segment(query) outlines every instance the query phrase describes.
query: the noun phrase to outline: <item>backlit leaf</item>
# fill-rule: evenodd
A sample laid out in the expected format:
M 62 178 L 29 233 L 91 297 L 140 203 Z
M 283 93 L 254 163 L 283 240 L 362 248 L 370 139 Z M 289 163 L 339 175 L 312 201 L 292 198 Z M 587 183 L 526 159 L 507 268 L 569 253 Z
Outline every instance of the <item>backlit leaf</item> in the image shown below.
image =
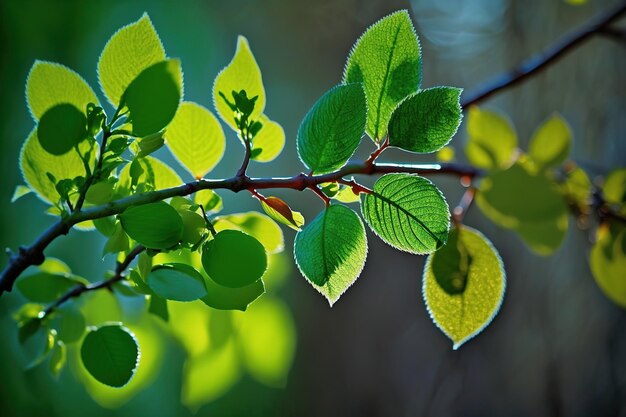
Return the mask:
M 252 211 L 250 212 L 226 215 L 217 217 L 214 227 L 217 231 L 226 230 L 239 230 L 244 232 L 257 239 L 265 248 L 268 253 L 276 253 L 284 250 L 284 237 L 281 228 L 269 217 L 257 212 Z
M 570 128 L 566 121 L 559 115 L 555 114 L 540 125 L 533 135 L 529 143 L 528 154 L 533 161 L 541 167 L 551 167 L 558 166 L 564 162 L 569 155 L 571 147 L 572 133 Z
M 260 200 L 262 207 L 266 214 L 276 221 L 286 225 L 295 230 L 300 230 L 305 221 L 304 218 L 300 212 L 294 211 L 281 199 L 277 197 L 271 196 Z
M 620 205 L 626 203 L 626 168 L 613 170 L 607 177 L 603 189 L 603 194 L 604 198 L 608 203 Z
M 258 120 L 263 125 L 261 129 L 254 137 L 252 143 L 251 159 L 260 162 L 269 162 L 275 159 L 280 154 L 284 147 L 285 143 L 285 134 L 281 125 L 271 120 L 266 115 L 261 114 Z
M 506 168 L 512 164 L 514 152 L 517 145 L 517 136 L 509 120 L 498 113 L 473 106 L 469 110 L 467 114 L 467 124 L 468 140 L 465 151 L 468 159 L 472 164 L 480 168 L 491 169 L 502 169 Z

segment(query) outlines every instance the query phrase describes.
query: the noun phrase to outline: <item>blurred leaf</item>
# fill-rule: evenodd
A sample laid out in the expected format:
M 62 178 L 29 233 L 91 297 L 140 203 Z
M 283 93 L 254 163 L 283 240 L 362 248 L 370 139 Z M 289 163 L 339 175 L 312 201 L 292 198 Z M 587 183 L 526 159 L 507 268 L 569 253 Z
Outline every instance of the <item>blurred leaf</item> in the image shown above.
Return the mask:
M 56 311 L 53 326 L 56 330 L 57 334 L 57 339 L 65 344 L 70 344 L 79 341 L 85 332 L 86 326 L 85 320 L 81 312 L 73 306 L 61 307 Z
M 11 199 L 11 203 L 13 203 L 22 197 L 34 191 L 30 188 L 24 185 L 17 185 L 14 191 L 13 195 Z
M 612 171 L 606 178 L 603 189 L 604 200 L 611 204 L 618 204 L 618 205 L 626 203 L 626 168 L 621 168 Z
M 134 374 L 139 361 L 139 347 L 134 335 L 126 328 L 118 324 L 104 325 L 88 333 L 83 341 L 81 348 L 81 356 L 83 364 L 87 370 L 95 379 L 104 384 L 114 387 L 122 387 L 128 383 Z
M 555 114 L 540 125 L 531 138 L 529 145 L 528 154 L 531 159 L 542 168 L 547 167 L 552 167 L 561 165 L 568 158 L 571 148 L 572 132 L 566 121 L 559 114 Z
M 295 230 L 299 231 L 305 222 L 304 218 L 300 212 L 294 211 L 281 199 L 277 197 L 271 196 L 260 200 L 262 207 L 266 214 L 276 221 L 286 225 Z M 274 252 L 268 249 L 268 252 L 272 253 Z
M 67 360 L 67 349 L 65 345 L 62 341 L 57 341 L 54 345 L 51 355 L 50 360 L 49 367 L 51 372 L 53 376 L 58 377 L 65 365 Z
M 195 103 L 189 102 L 183 102 L 176 113 L 175 117 L 169 125 L 165 134 L 167 145 L 177 159 L 190 173 L 195 178 L 201 178 L 213 169 L 221 159 L 224 153 L 225 145 L 225 135 L 216 117 L 207 109 Z
M 613 302 L 623 308 L 626 308 L 626 229 L 621 225 L 603 225 L 598 230 L 597 241 L 592 247 L 589 260 L 592 273 L 598 285 L 607 297 Z
M 133 80 L 145 69 L 156 63 L 165 60 L 165 51 L 148 15 L 144 14 L 139 20 L 120 29 L 112 36 L 105 46 L 98 63 L 98 75 L 102 90 L 114 107 L 118 106 L 124 93 Z
M 542 174 L 532 175 L 521 164 L 516 164 L 506 170 L 494 172 L 482 180 L 476 198 L 479 207 L 488 218 L 501 227 L 515 230 L 530 248 L 542 255 L 547 255 L 555 251 L 560 245 L 563 240 L 568 228 L 568 214 L 565 202 L 555 185 Z
M 472 105 L 467 114 L 467 122 L 468 140 L 465 151 L 469 162 L 479 168 L 492 169 L 504 169 L 511 165 L 513 161 L 513 157 L 517 144 L 517 136 L 509 120 L 497 113 L 489 110 L 484 110 Z
M 449 215 L 448 206 L 441 192 L 427 179 L 413 175 L 405 174 L 388 174 L 376 180 L 372 194 L 363 194 L 361 198 L 363 216 L 370 227 L 381 239 L 393 247 L 410 253 L 421 254 L 431 253 L 443 245 L 448 235 L 449 223 Z
M 16 286 L 23 296 L 32 301 L 42 303 L 47 303 L 54 302 L 68 291 L 78 285 L 88 283 L 84 279 L 68 274 L 54 274 L 43 272 L 39 272 L 31 275 L 24 276 L 17 280 Z
M 53 106 L 44 113 L 39 122 L 37 129 L 37 136 L 42 147 L 48 153 L 59 156 L 69 152 L 73 147 L 86 138 L 87 132 L 86 119 L 85 115 L 81 111 L 71 104 L 64 103 Z
M 296 235 L 294 246 L 294 254 L 297 265 L 304 276 L 319 292 L 327 298 L 331 306 L 335 303 L 344 292 L 356 281 L 364 266 L 367 254 L 367 242 L 365 234 L 365 229 L 358 215 L 352 210 L 342 205 L 331 204 L 321 213 L 305 228 Z
M 260 279 L 267 269 L 267 256 L 264 247 L 257 239 L 243 232 L 234 230 L 224 230 L 217 233 L 213 239 L 203 245 L 202 264 L 209 277 L 218 284 L 231 288 L 237 288 L 249 285 Z
M 423 295 L 430 315 L 435 323 L 453 342 L 453 348 L 458 349 L 462 344 L 482 331 L 492 320 L 497 313 L 503 300 L 506 276 L 500 256 L 490 242 L 479 232 L 465 226 L 461 229 L 452 229 L 447 243 L 441 249 L 429 256 L 426 262 L 423 279 Z M 454 284 L 460 274 L 465 276 L 463 290 L 449 291 L 443 283 Z M 465 263 L 457 254 L 459 243 L 467 255 Z
M 169 315 L 167 303 L 167 300 L 155 294 L 151 294 L 149 302 L 149 313 L 161 318 L 163 321 L 168 322 L 169 320 Z
M 92 89 L 85 81 L 82 77 L 72 70 L 60 64 L 43 61 L 36 61 L 31 69 L 26 82 L 26 98 L 30 112 L 35 120 L 40 119 L 46 111 L 58 104 L 64 103 L 73 105 L 82 112 L 86 111 L 87 105 L 90 103 L 98 104 L 98 100 Z
M 430 153 L 439 150 L 451 140 L 460 125 L 462 118 L 462 112 L 459 100 L 462 89 L 447 87 L 434 87 L 419 92 L 402 101 L 392 114 L 389 123 L 389 144 L 407 151 L 419 153 Z
M 298 154 L 303 163 L 313 172 L 320 174 L 331 172 L 345 165 L 356 150 L 363 135 L 366 121 L 367 109 L 364 91 L 361 84 L 350 84 L 336 86 L 323 95 L 308 112 L 298 128 L 297 147 Z
M 207 295 L 207 289 L 202 275 L 191 266 L 180 263 L 168 263 L 155 266 L 150 273 L 146 281 L 149 287 L 159 296 L 167 300 L 182 301 L 194 301 Z
M 565 181 L 561 184 L 561 188 L 566 198 L 578 206 L 581 211 L 585 212 L 589 210 L 589 202 L 591 197 L 592 187 L 591 181 L 585 171 L 579 167 L 575 167 L 567 172 Z
M 344 83 L 363 83 L 368 105 L 368 110 L 366 131 L 373 140 L 377 141 L 386 135 L 388 123 L 394 108 L 406 97 L 418 91 L 421 80 L 421 53 L 419 43 L 409 14 L 405 9 L 389 15 L 380 20 L 368 28 L 355 44 L 347 60 L 343 79 Z
M 268 253 L 276 253 L 284 250 L 284 237 L 281 228 L 269 217 L 257 212 L 252 211 L 245 213 L 233 214 L 221 216 L 216 219 L 214 226 L 217 231 L 226 230 L 239 230 L 257 239 L 265 248 Z
M 284 147 L 285 143 L 285 134 L 281 125 L 269 119 L 265 114 L 260 114 L 258 121 L 262 123 L 262 128 L 254 137 L 252 142 L 251 159 L 260 162 L 269 162 L 275 159 L 280 154 Z
M 213 87 L 213 101 L 216 109 L 220 117 L 236 132 L 238 131 L 234 112 L 219 94 L 220 92 L 230 98 L 232 90 L 238 92 L 242 90 L 246 92 L 248 97 L 258 97 L 250 119 L 255 120 L 259 119 L 265 107 L 266 98 L 260 70 L 256 61 L 250 49 L 247 39 L 239 35 L 237 43 L 237 48 L 234 56 L 230 63 L 220 71 L 215 80 Z
M 71 273 L 69 266 L 62 261 L 56 258 L 51 257 L 47 257 L 42 264 L 38 266 L 38 269 L 43 272 L 47 272 L 52 274 L 57 273 Z
M 145 69 L 133 80 L 124 93 L 121 101 L 129 108 L 129 118 L 132 124 L 132 132 L 137 136 L 145 136 L 158 132 L 171 122 L 176 113 L 183 95 L 182 90 L 183 82 L 180 61 L 172 58 L 155 64 Z
M 183 223 L 181 217 L 175 209 L 163 201 L 130 207 L 118 216 L 125 231 L 130 237 L 148 248 L 157 249 L 167 249 L 177 244 L 181 239 L 183 231 Z
M 437 150 L 436 156 L 437 160 L 445 163 L 454 161 L 456 156 L 455 155 L 455 149 L 451 146 L 445 146 L 438 151 Z

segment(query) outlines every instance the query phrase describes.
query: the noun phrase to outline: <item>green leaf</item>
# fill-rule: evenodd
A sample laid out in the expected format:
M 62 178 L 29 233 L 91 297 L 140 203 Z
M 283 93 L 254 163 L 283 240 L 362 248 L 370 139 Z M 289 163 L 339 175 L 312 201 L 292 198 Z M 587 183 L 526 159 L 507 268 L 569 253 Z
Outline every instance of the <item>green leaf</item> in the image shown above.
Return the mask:
M 51 355 L 49 365 L 50 370 L 54 377 L 58 377 L 64 367 L 66 363 L 67 357 L 67 349 L 65 345 L 62 341 L 57 341 L 54 345 Z
M 219 116 L 234 130 L 238 132 L 234 111 L 228 105 L 220 95 L 220 92 L 227 97 L 231 97 L 231 92 L 244 90 L 248 97 L 258 97 L 250 119 L 257 120 L 264 111 L 266 99 L 260 69 L 250 49 L 247 39 L 239 35 L 237 43 L 237 48 L 234 56 L 230 63 L 217 75 L 213 87 L 213 98 L 214 104 Z
M 237 288 L 231 288 L 220 285 L 216 283 L 210 278 L 206 276 L 205 281 L 207 288 L 207 295 L 201 299 L 207 306 L 220 310 L 235 310 L 246 311 L 249 305 L 262 295 L 265 291 L 263 280 L 258 280 L 248 285 Z
M 408 12 L 404 10 L 394 13 L 380 20 L 369 28 L 359 39 L 354 46 L 347 61 L 343 79 L 344 83 L 363 83 L 368 105 L 367 125 L 366 130 L 368 134 L 373 140 L 378 141 L 386 135 L 388 122 L 394 109 L 404 98 L 417 91 L 420 87 L 422 67 L 420 45 Z
M 43 149 L 49 153 L 56 155 L 62 155 L 73 149 L 73 147 L 86 138 L 87 132 L 87 120 L 84 114 L 74 106 L 70 104 L 60 104 L 52 107 L 44 113 L 39 122 L 37 129 L 37 136 Z
M 173 169 L 161 161 L 151 156 L 138 159 L 143 171 L 138 178 L 139 183 L 151 182 L 155 190 L 159 190 L 176 186 L 183 184 L 183 181 Z M 118 189 L 123 189 L 125 192 L 130 189 L 131 181 L 130 169 L 132 164 L 127 164 L 120 173 L 118 184 Z
M 11 199 L 11 203 L 13 203 L 22 197 L 32 192 L 33 190 L 27 186 L 23 185 L 17 185 L 14 191 L 13 195 Z
M 177 244 L 181 240 L 183 231 L 183 223 L 181 217 L 175 209 L 163 201 L 136 206 L 132 206 L 119 215 L 122 226 L 128 235 L 133 239 L 148 248 L 155 249 L 167 249 Z
M 222 210 L 223 206 L 222 200 L 220 196 L 215 191 L 208 189 L 198 191 L 194 195 L 194 202 L 197 204 L 202 205 L 204 209 L 207 213 L 212 212 L 218 212 Z
M 148 308 L 149 313 L 161 318 L 163 321 L 168 322 L 169 320 L 169 313 L 167 304 L 167 300 L 155 294 L 151 294 L 149 302 L 149 310 Z
M 107 324 L 99 327 L 89 332 L 83 341 L 81 348 L 81 356 L 83 364 L 88 372 L 97 380 L 102 383 L 114 387 L 122 387 L 128 383 L 133 376 L 139 362 L 139 348 L 135 336 L 126 328 L 118 324 Z
M 207 229 L 205 220 L 202 216 L 195 212 L 188 210 L 180 210 L 179 213 L 183 222 L 184 227 L 183 231 L 182 240 L 183 242 L 188 243 L 192 245 L 196 244 L 200 240 Z
M 467 116 L 467 122 L 468 140 L 465 151 L 468 159 L 472 164 L 480 168 L 491 169 L 502 169 L 506 168 L 512 164 L 515 150 L 517 143 L 517 136 L 509 120 L 500 114 L 492 111 L 486 110 L 473 106 L 469 110 Z
M 620 205 L 626 203 L 626 168 L 620 168 L 612 171 L 607 177 L 603 187 L 603 194 L 604 198 L 608 203 Z
M 53 326 L 56 330 L 58 339 L 66 344 L 70 344 L 79 341 L 84 334 L 86 327 L 86 322 L 81 312 L 77 309 L 73 307 L 64 307 L 56 311 Z
M 133 134 L 137 136 L 146 136 L 157 132 L 166 127 L 173 119 L 181 102 L 183 81 L 180 61 L 175 59 L 170 59 L 153 65 L 144 70 L 133 80 L 124 93 L 121 101 L 129 108 L 129 118 L 132 125 Z
M 447 243 L 439 250 L 429 256 L 424 269 L 423 284 L 423 295 L 429 314 L 434 322 L 453 342 L 453 348 L 457 349 L 468 340 L 478 334 L 491 322 L 498 311 L 503 299 L 506 282 L 506 275 L 499 255 L 489 240 L 476 230 L 463 226 L 463 228 L 451 230 Z
M 361 198 L 363 215 L 367 223 L 380 238 L 393 247 L 410 253 L 419 254 L 431 253 L 443 245 L 447 239 L 449 226 L 449 213 L 448 206 L 441 192 L 427 179 L 409 174 L 388 174 L 378 179 L 371 194 L 362 194 Z
M 558 114 L 554 114 L 548 119 L 540 125 L 533 135 L 529 143 L 528 154 L 532 160 L 542 168 L 549 167 L 559 166 L 566 160 L 570 153 L 571 148 L 572 132 L 570 127 L 563 117 Z
M 626 278 L 624 274 L 626 270 L 626 230 L 623 226 L 619 227 L 617 225 L 603 225 L 598 230 L 597 241 L 592 247 L 589 260 L 592 273 L 596 282 L 606 296 L 616 304 L 623 308 L 626 308 Z
M 176 113 L 174 118 L 167 128 L 165 135 L 169 149 L 181 164 L 197 179 L 201 178 L 213 169 L 221 159 L 224 153 L 225 145 L 225 138 L 223 130 L 216 117 L 207 109 L 195 103 L 189 102 L 183 102 Z
M 192 267 L 188 265 L 180 263 L 167 263 L 169 264 L 158 265 L 153 268 L 147 279 L 148 286 L 159 296 L 165 299 L 177 301 L 194 301 L 207 295 L 207 290 L 202 275 Z
M 145 69 L 166 59 L 165 51 L 148 15 L 144 14 L 139 20 L 120 29 L 112 36 L 105 46 L 98 62 L 98 71 L 99 81 L 104 93 L 112 104 L 116 107 L 120 104 L 122 96 L 133 80 Z
M 582 214 L 589 211 L 589 206 L 592 190 L 592 183 L 585 171 L 578 166 L 574 166 L 573 168 L 567 171 L 565 180 L 561 185 L 561 189 L 567 200 L 571 203 L 578 207 Z
M 20 157 L 20 166 L 24 180 L 29 187 L 35 192 L 40 199 L 49 204 L 55 204 L 60 200 L 54 184 L 49 179 L 47 173 L 50 173 L 59 181 L 63 179 L 72 179 L 76 177 L 85 175 L 85 170 L 83 162 L 79 155 L 75 152 L 70 152 L 59 156 L 50 154 L 43 149 L 37 137 L 37 132 L 35 128 L 25 142 L 21 150 Z M 86 140 L 79 145 L 79 148 L 83 154 L 90 146 Z M 92 152 L 91 159 L 91 165 L 95 164 L 95 152 Z
M 462 118 L 462 111 L 459 100 L 462 90 L 457 88 L 447 87 L 436 87 L 420 91 L 401 102 L 394 111 L 389 122 L 389 144 L 408 151 L 420 153 L 429 153 L 437 151 L 447 144 L 452 138 L 460 125 Z
M 566 205 L 556 186 L 552 183 L 542 174 L 532 174 L 520 164 L 516 164 L 506 170 L 494 172 L 482 180 L 476 198 L 476 202 L 485 215 L 499 226 L 516 231 L 529 247 L 539 254 L 547 255 L 553 252 L 559 247 L 565 236 L 568 226 L 568 213 Z
M 243 232 L 234 230 L 224 230 L 217 233 L 215 237 L 203 246 L 202 261 L 203 267 L 210 278 L 218 284 L 231 288 L 237 288 L 247 286 L 260 279 L 267 269 L 267 256 L 264 247 L 257 239 Z
M 114 199 L 114 184 L 108 181 L 103 181 L 91 185 L 88 190 L 86 194 L 85 201 L 91 204 L 100 205 L 105 204 L 109 202 Z
M 276 221 L 286 225 L 294 230 L 299 231 L 305 222 L 304 218 L 300 212 L 294 211 L 281 199 L 277 197 L 271 196 L 260 200 L 262 207 L 266 214 Z M 268 250 L 271 254 L 273 252 Z
M 314 172 L 320 174 L 331 172 L 345 165 L 356 150 L 364 133 L 367 109 L 364 92 L 361 84 L 350 84 L 336 86 L 323 95 L 314 105 L 306 115 L 299 127 L 297 141 L 297 149 L 300 158 L 306 166 Z
M 214 226 L 217 231 L 226 230 L 239 230 L 257 239 L 265 248 L 268 253 L 276 253 L 284 250 L 284 237 L 281 228 L 269 217 L 253 211 L 251 212 L 227 215 L 218 217 L 215 222 Z
M 294 246 L 294 254 L 296 262 L 302 274 L 319 292 L 327 298 L 331 307 L 344 292 L 356 281 L 364 266 L 367 254 L 367 242 L 364 227 L 358 215 L 352 210 L 345 206 L 332 204 L 321 213 L 305 228 L 296 235 Z
M 45 303 L 54 302 L 68 291 L 77 285 L 87 283 L 84 279 L 67 274 L 55 274 L 44 272 L 39 272 L 34 274 L 22 277 L 16 281 L 16 286 L 23 296 L 32 301 L 40 303 Z
M 258 121 L 262 123 L 262 128 L 253 138 L 251 154 L 251 159 L 260 162 L 269 162 L 275 159 L 280 154 L 284 147 L 285 143 L 285 134 L 283 129 L 280 124 L 269 119 L 265 114 L 260 114 Z
M 91 88 L 80 75 L 68 68 L 62 65 L 50 62 L 40 61 L 36 61 L 31 69 L 26 82 L 26 97 L 29 109 L 34 119 L 39 120 L 47 110 L 59 104 L 65 103 L 73 105 L 81 111 L 86 111 L 87 105 L 90 103 L 98 104 L 98 100 L 95 94 Z
M 122 226 L 120 222 L 116 222 L 112 233 L 107 240 L 102 252 L 103 257 L 107 254 L 112 253 L 116 253 L 123 252 L 128 250 L 130 245 L 129 238 Z

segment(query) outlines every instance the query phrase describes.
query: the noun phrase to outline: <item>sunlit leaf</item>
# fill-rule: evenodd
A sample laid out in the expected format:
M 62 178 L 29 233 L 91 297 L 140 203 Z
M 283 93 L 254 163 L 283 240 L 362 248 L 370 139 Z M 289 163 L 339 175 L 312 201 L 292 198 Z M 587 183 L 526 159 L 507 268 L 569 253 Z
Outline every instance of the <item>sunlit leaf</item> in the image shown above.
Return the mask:
M 214 225 L 216 230 L 240 230 L 257 239 L 265 248 L 268 253 L 276 253 L 284 250 L 284 237 L 281 228 L 269 217 L 253 211 L 252 212 L 233 214 L 218 217 Z
M 258 120 L 263 125 L 260 131 L 253 138 L 251 154 L 251 159 L 260 162 L 269 162 L 275 159 L 280 154 L 284 147 L 285 143 L 285 134 L 281 125 L 271 120 L 266 115 L 261 114 Z
M 621 225 L 605 225 L 599 228 L 596 242 L 593 246 L 589 258 L 591 270 L 597 284 L 608 298 L 622 308 L 626 308 L 626 229 Z
M 608 203 L 622 205 L 626 202 L 626 168 L 613 170 L 607 177 L 603 189 L 603 194 L 604 198 Z
M 517 136 L 509 120 L 500 114 L 489 110 L 485 110 L 474 106 L 467 111 L 467 124 L 468 140 L 465 151 L 470 163 L 480 168 L 491 169 L 501 169 L 506 168 L 512 164 L 514 152 L 517 145 Z
M 215 191 L 208 189 L 204 189 L 206 190 L 201 190 L 195 193 L 193 198 L 195 203 L 203 206 L 204 210 L 207 212 L 218 212 L 222 210 L 223 206 L 222 200 L 220 196 Z
M 266 214 L 276 221 L 286 225 L 295 230 L 299 230 L 303 226 L 305 221 L 304 218 L 300 212 L 294 211 L 281 199 L 277 197 L 271 196 L 260 200 L 262 207 Z M 268 252 L 273 253 L 269 249 Z
M 140 158 L 140 163 L 144 172 L 138 178 L 139 182 L 143 182 L 148 181 L 149 178 L 153 179 L 154 185 L 154 189 L 158 190 L 177 186 L 183 184 L 182 180 L 173 169 L 161 161 L 150 156 L 144 158 Z M 130 167 L 131 164 L 127 164 L 121 172 L 119 177 L 118 188 L 129 189 L 131 184 Z
M 565 120 L 560 115 L 555 114 L 540 125 L 533 135 L 529 143 L 528 154 L 531 159 L 541 167 L 550 167 L 557 166 L 563 163 L 569 155 L 571 146 L 572 134 L 571 129 Z
M 11 199 L 11 203 L 13 203 L 22 197 L 32 192 L 32 189 L 26 186 L 22 185 L 18 185 L 15 189 Z

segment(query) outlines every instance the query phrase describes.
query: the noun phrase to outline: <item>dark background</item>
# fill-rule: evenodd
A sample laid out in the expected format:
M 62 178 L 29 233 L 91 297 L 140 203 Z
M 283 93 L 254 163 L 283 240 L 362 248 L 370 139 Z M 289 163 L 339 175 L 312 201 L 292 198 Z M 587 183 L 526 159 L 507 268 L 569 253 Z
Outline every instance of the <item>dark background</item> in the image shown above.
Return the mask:
M 494 227 L 474 206 L 465 223 L 484 232 L 501 253 L 508 275 L 507 290 L 501 312 L 484 332 L 455 352 L 450 342 L 430 321 L 421 297 L 421 275 L 424 258 L 399 253 L 370 235 L 370 249 L 365 271 L 356 283 L 332 309 L 293 267 L 283 295 L 292 310 L 299 335 L 295 360 L 284 389 L 268 388 L 246 377 L 221 399 L 199 410 L 198 415 L 394 416 L 560 416 L 626 416 L 626 313 L 608 301 L 593 281 L 587 262 L 590 232 L 576 228 L 573 220 L 565 244 L 551 257 L 543 258 L 531 253 L 513 233 Z M 406 8 L 411 12 L 423 48 L 424 86 L 451 85 L 471 90 L 616 2 L 591 0 L 577 7 L 562 0 L 469 0 L 289 1 L 63 1 L 3 0 L 0 4 L 0 156 L 1 247 L 13 247 L 30 242 L 54 219 L 43 214 L 45 206 L 31 195 L 11 205 L 9 201 L 15 185 L 22 183 L 18 166 L 19 149 L 33 125 L 24 100 L 24 82 L 35 58 L 60 62 L 79 72 L 97 91 L 96 62 L 107 39 L 117 28 L 139 18 L 147 10 L 160 34 L 168 55 L 182 58 L 186 98 L 210 107 L 212 80 L 233 54 L 237 34 L 246 34 L 263 73 L 268 102 L 266 113 L 285 127 L 288 144 L 275 163 L 251 166 L 252 175 L 291 175 L 302 170 L 295 153 L 295 135 L 301 118 L 320 95 L 341 80 L 345 59 L 354 41 L 370 24 L 394 10 Z M 553 112 L 561 112 L 574 129 L 573 159 L 595 177 L 626 163 L 626 48 L 607 37 L 593 39 L 536 77 L 487 101 L 484 106 L 506 112 L 515 125 L 523 149 L 536 126 Z M 42 415 L 190 415 L 179 403 L 182 352 L 165 338 L 167 354 L 152 385 L 117 411 L 100 409 L 69 371 L 56 382 L 44 370 L 22 371 L 15 327 L 9 313 L 17 306 L 14 295 L 0 299 L 0 416 Z M 100 259 L 101 238 L 94 233 L 73 232 L 53 243 L 46 253 L 62 258 L 83 276 L 98 278 L 107 266 Z M 310 220 L 322 208 L 315 195 L 277 192 Z M 211 177 L 232 176 L 241 158 L 236 140 L 230 136 L 226 155 Z M 258 209 L 253 199 L 224 192 L 226 212 Z M 453 205 L 462 191 L 455 179 L 434 178 Z M 432 157 L 416 157 L 389 150 L 383 160 L 432 161 Z M 465 134 L 463 127 L 452 142 L 461 158 Z M 373 146 L 365 140 L 360 155 L 368 155 Z M 286 228 L 287 242 L 292 242 L 294 233 Z M 166 150 L 159 155 L 172 162 Z

